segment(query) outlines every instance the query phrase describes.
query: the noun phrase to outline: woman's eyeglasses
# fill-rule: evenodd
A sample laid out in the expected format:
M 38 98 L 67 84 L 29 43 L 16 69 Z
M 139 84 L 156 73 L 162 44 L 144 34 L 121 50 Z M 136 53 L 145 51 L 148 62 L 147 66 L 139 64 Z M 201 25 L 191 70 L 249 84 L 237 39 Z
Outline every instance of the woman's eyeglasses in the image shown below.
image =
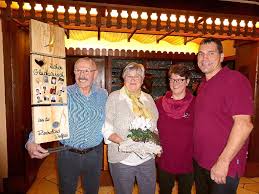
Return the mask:
M 179 84 L 184 82 L 186 79 L 177 79 L 169 78 L 169 80 L 170 82 Z

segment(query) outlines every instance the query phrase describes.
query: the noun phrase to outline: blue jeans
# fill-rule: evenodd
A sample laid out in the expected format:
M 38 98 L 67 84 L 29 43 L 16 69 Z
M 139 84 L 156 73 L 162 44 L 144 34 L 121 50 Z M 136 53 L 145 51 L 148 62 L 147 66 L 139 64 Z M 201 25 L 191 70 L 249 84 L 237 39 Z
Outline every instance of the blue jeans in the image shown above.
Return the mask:
M 80 176 L 82 179 L 82 185 L 85 193 L 90 194 L 98 194 L 100 179 L 103 157 L 103 148 L 102 143 L 93 150 L 87 153 L 83 154 L 75 153 L 67 150 L 59 152 L 57 157 L 59 185 L 59 194 L 72 194 L 76 192 L 77 183 Z
M 239 182 L 239 178 L 237 175 L 235 178 L 228 176 L 226 178 L 226 184 L 218 184 L 213 181 L 210 177 L 210 171 L 201 167 L 195 160 L 194 163 L 194 174 L 196 189 L 196 194 L 236 194 L 237 189 Z

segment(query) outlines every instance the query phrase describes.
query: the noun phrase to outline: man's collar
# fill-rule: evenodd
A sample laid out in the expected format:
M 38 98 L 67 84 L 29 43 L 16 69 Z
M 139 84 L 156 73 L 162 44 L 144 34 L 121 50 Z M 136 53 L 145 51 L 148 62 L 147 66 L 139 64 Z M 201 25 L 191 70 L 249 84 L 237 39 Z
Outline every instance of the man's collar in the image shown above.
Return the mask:
M 89 95 L 90 95 L 96 92 L 97 91 L 97 87 L 96 84 L 93 84 L 91 88 L 90 87 Z M 81 90 L 80 89 L 80 88 L 76 82 L 75 84 L 74 84 L 78 91 L 83 94 Z

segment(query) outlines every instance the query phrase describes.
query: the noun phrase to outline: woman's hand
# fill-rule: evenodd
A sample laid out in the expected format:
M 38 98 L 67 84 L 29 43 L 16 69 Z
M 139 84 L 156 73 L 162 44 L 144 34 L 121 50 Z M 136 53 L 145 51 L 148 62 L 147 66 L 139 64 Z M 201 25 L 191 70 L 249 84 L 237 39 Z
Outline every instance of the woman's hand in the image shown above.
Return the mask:
M 156 154 L 157 157 L 161 157 L 161 156 L 163 152 L 162 148 L 160 152 L 161 153 Z
M 116 133 L 112 133 L 109 137 L 108 140 L 109 140 L 115 143 L 119 144 L 124 141 L 124 139 Z

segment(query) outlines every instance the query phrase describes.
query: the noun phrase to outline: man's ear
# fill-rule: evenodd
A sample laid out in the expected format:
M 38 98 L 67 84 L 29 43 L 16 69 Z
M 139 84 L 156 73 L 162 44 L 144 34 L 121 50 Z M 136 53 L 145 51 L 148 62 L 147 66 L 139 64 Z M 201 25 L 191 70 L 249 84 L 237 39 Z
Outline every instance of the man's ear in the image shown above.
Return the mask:
M 220 56 L 220 62 L 223 62 L 224 58 L 224 53 L 221 53 Z
M 189 85 L 190 79 L 187 79 L 186 81 L 187 85 Z
M 97 69 L 94 73 L 94 79 L 95 81 L 98 75 L 98 71 Z

